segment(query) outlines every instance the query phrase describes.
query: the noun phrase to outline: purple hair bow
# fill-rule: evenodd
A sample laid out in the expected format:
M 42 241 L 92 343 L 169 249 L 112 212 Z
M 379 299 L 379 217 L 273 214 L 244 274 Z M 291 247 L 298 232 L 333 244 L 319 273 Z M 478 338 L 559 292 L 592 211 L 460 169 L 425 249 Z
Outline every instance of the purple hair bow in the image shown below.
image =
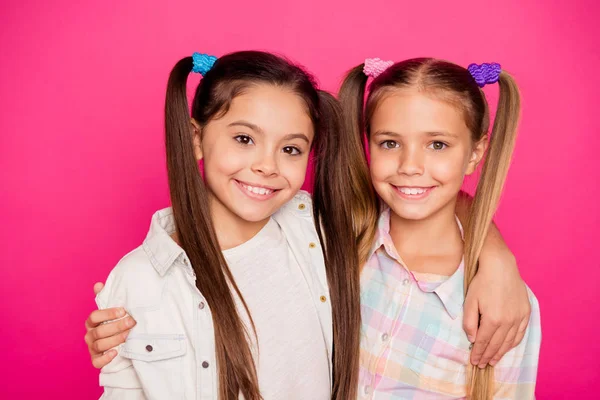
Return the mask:
M 480 65 L 473 63 L 468 66 L 467 69 L 475 80 L 478 86 L 482 88 L 487 84 L 492 84 L 498 82 L 501 71 L 501 66 L 497 63 L 484 63 Z

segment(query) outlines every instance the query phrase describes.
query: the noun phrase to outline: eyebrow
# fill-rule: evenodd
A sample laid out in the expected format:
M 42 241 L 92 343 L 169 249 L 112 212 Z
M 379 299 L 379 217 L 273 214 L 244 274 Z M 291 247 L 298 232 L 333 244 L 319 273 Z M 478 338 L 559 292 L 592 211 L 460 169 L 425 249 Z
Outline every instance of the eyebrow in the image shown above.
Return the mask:
M 229 124 L 228 123 L 228 127 L 237 126 L 243 126 L 248 128 L 254 131 L 262 134 L 264 133 L 262 129 L 258 126 L 249 122 L 242 120 L 238 120 L 240 121 L 235 121 Z
M 293 134 L 289 134 L 284 137 L 283 140 L 288 141 L 286 140 L 299 139 L 304 140 L 307 144 L 311 142 L 309 141 L 308 137 L 304 134 L 300 133 L 297 133 Z
M 237 126 L 243 126 L 261 134 L 264 134 L 264 131 L 258 126 L 252 123 L 242 120 L 238 121 L 235 121 L 229 124 L 228 123 L 228 127 Z M 309 139 L 305 134 L 301 133 L 296 133 L 287 135 L 282 139 L 285 140 L 300 139 L 305 141 L 306 143 L 310 143 Z
M 440 131 L 433 131 L 429 132 L 425 132 L 426 135 L 430 137 L 434 137 L 443 136 L 447 137 L 458 138 L 458 135 L 457 135 L 453 133 Z M 398 133 L 394 132 L 386 131 L 378 131 L 372 136 L 375 137 L 380 136 L 401 137 L 402 135 Z
M 455 138 L 459 138 L 457 137 L 459 136 L 453 133 L 440 131 L 441 132 L 427 132 L 426 134 L 431 137 L 444 136 Z
M 376 131 L 372 136 L 372 137 L 383 136 L 400 137 L 401 135 L 397 133 L 388 131 Z

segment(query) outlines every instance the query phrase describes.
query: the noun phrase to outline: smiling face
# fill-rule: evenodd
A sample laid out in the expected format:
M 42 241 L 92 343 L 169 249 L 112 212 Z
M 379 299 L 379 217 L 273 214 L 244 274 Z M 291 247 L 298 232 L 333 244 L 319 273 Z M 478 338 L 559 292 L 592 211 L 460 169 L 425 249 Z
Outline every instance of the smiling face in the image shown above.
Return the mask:
M 369 144 L 371 160 L 370 170 L 375 189 L 383 201 L 401 218 L 413 220 L 426 219 L 437 213 L 444 212 L 454 213 L 457 195 L 463 183 L 464 177 L 474 171 L 485 151 L 486 137 L 477 143 L 473 143 L 471 133 L 464 122 L 464 114 L 453 105 L 415 89 L 395 89 L 381 98 L 372 116 L 370 124 L 370 139 Z
M 211 196 L 211 211 L 216 225 L 228 221 L 263 223 L 300 190 L 305 178 L 309 153 L 314 136 L 313 126 L 304 100 L 289 89 L 266 84 L 256 84 L 248 88 L 241 94 L 233 99 L 227 112 L 219 118 L 211 120 L 203 127 L 197 126 L 195 138 L 196 157 L 203 160 L 205 181 Z

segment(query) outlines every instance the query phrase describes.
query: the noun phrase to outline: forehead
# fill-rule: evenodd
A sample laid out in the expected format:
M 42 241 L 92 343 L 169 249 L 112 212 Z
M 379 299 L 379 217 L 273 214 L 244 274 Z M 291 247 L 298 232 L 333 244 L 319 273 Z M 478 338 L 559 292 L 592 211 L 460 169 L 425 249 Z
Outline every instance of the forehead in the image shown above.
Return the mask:
M 373 113 L 370 125 L 371 131 L 378 130 L 385 130 L 398 133 L 431 132 L 447 131 L 454 132 L 468 132 L 463 112 L 455 105 L 432 94 L 414 89 L 396 89 L 382 95 Z
M 225 124 L 238 120 L 243 120 L 251 123 L 262 129 L 266 133 L 283 134 L 298 133 L 313 134 L 313 127 L 306 102 L 297 94 L 288 88 L 273 85 L 257 84 L 249 87 L 233 99 L 227 112 L 220 118 Z

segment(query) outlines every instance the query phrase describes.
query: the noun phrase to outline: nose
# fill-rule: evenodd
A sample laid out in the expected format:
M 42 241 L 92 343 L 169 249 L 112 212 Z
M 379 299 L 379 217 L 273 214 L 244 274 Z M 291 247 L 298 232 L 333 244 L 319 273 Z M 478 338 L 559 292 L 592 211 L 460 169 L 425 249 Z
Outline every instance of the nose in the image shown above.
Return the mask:
M 259 154 L 258 156 L 254 161 L 252 167 L 253 172 L 263 176 L 268 177 L 274 176 L 279 174 L 279 169 L 276 155 L 269 151 Z
M 401 153 L 399 162 L 398 173 L 410 176 L 417 175 L 422 175 L 424 171 L 424 152 L 420 149 L 416 147 L 406 147 L 402 153 Z

